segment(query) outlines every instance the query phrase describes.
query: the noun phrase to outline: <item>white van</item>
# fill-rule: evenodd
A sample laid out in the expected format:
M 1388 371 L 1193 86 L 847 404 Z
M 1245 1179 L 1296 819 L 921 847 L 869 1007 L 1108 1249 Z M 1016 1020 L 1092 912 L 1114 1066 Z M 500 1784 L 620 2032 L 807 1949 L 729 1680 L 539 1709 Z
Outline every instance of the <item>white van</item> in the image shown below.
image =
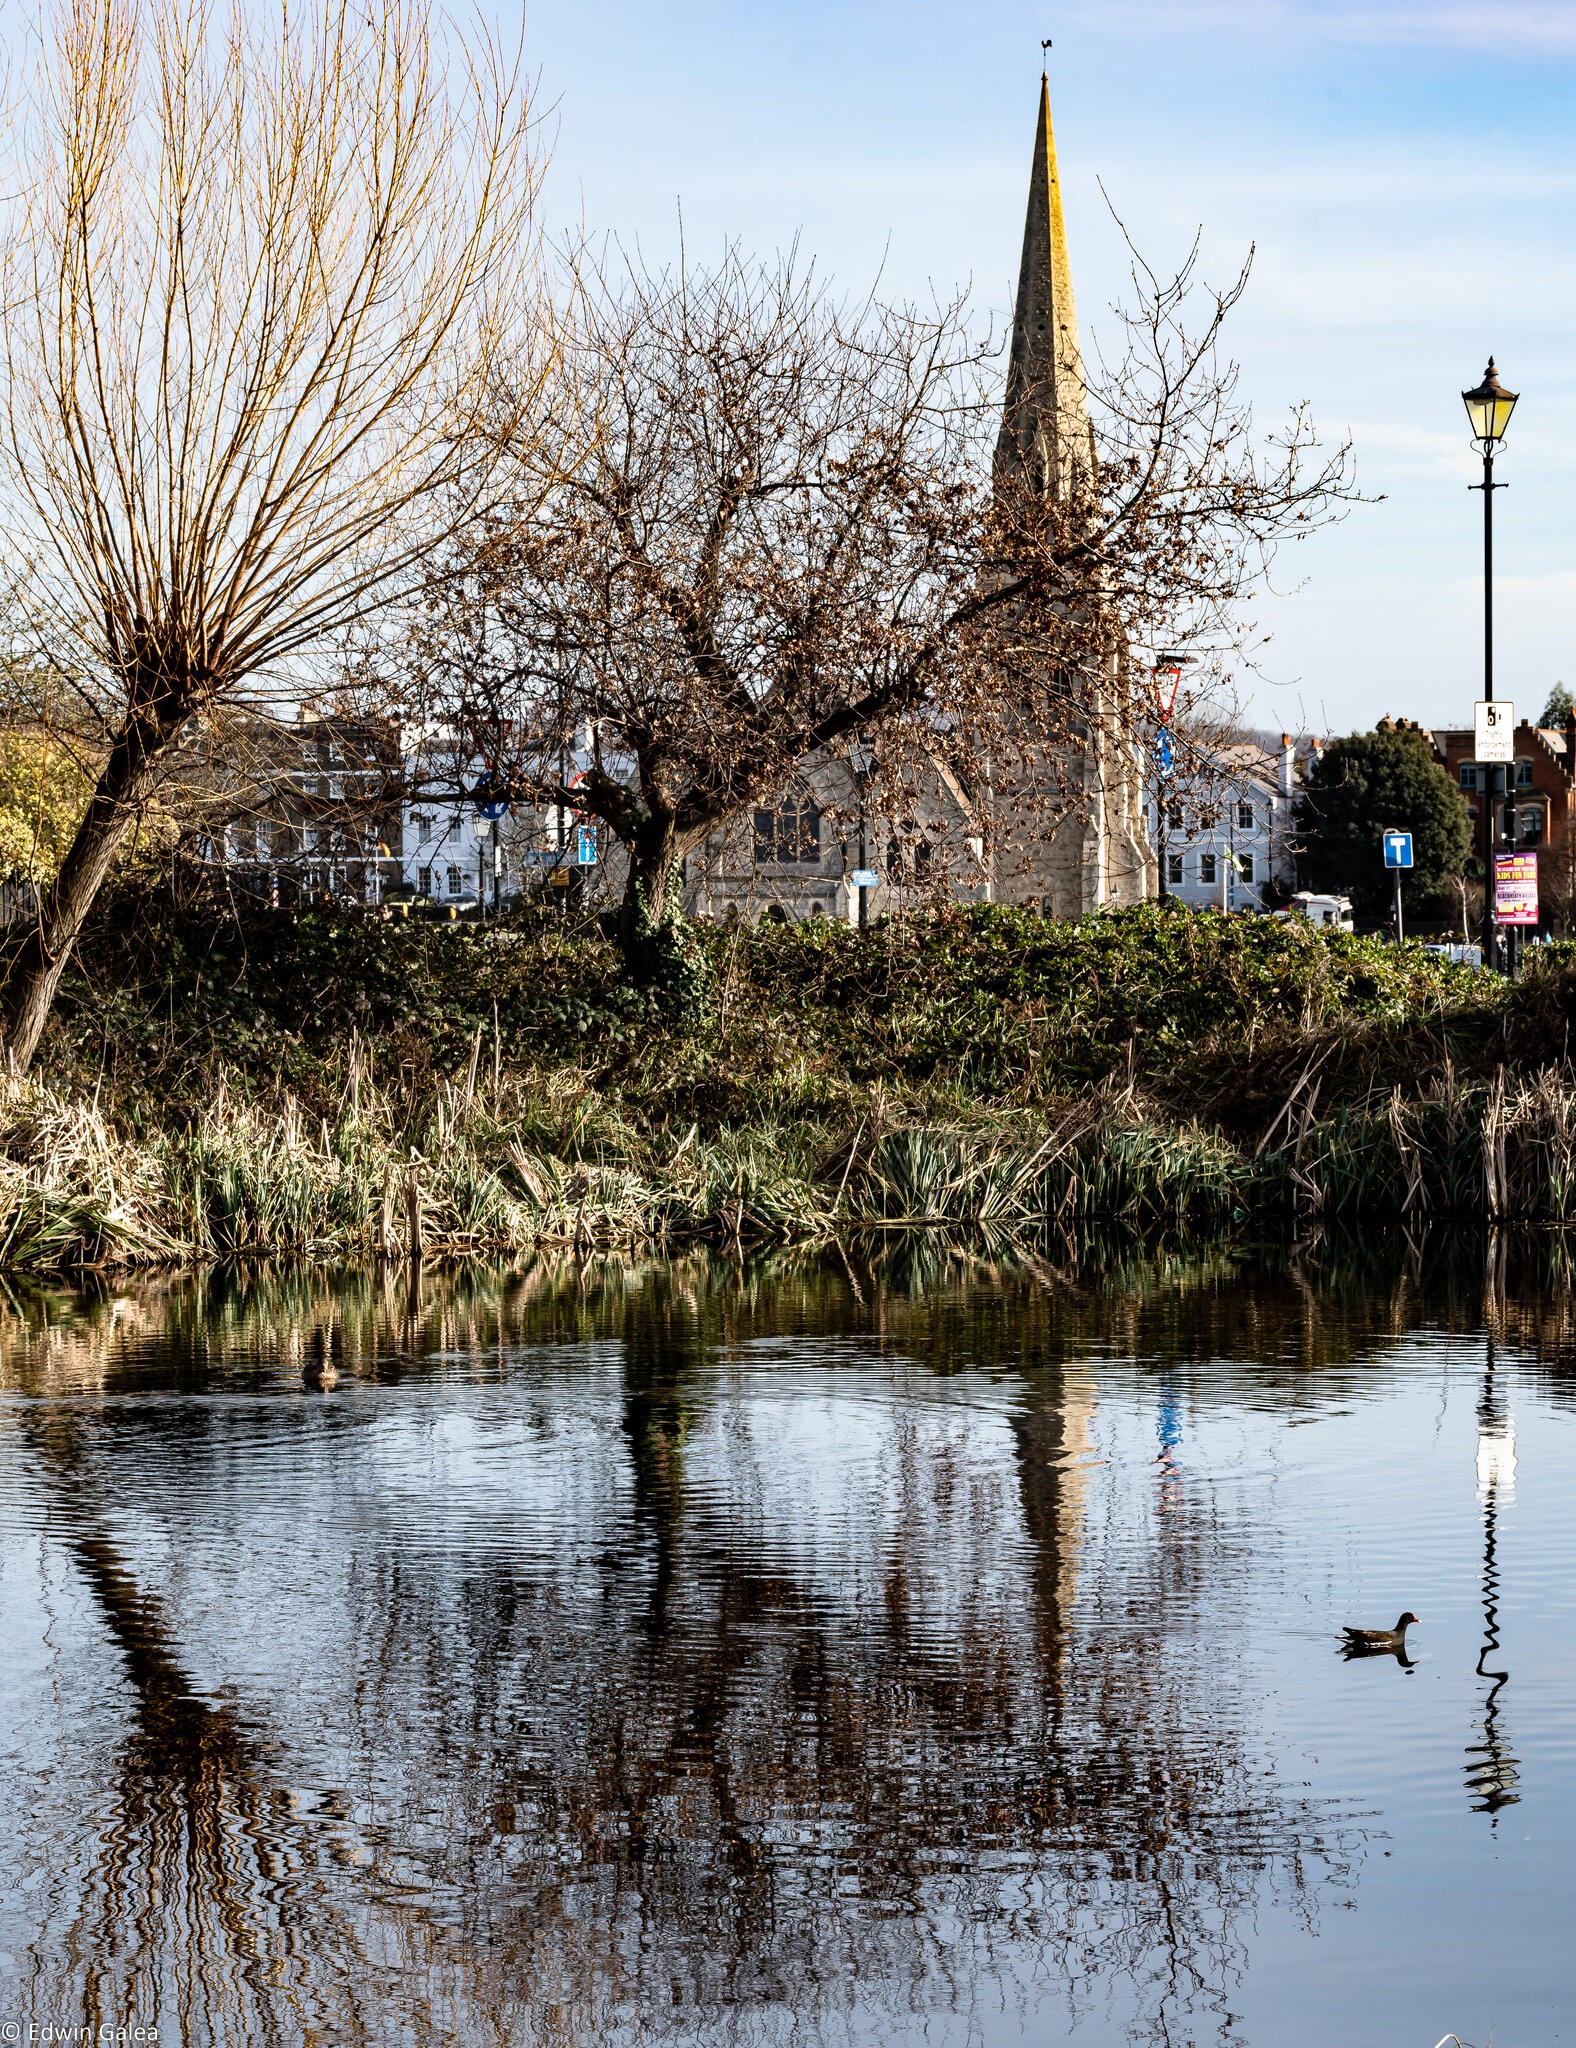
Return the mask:
M 1354 930 L 1351 900 L 1344 896 L 1302 891 L 1293 894 L 1286 909 L 1276 914 L 1285 918 L 1299 916 L 1316 925 L 1350 933 Z

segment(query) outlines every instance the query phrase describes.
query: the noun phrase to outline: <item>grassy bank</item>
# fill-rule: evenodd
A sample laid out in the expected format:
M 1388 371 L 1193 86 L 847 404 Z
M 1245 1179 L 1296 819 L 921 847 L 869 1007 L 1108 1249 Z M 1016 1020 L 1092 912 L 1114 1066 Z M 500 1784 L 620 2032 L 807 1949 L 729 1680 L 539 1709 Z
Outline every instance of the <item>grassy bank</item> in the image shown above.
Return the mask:
M 549 926 L 437 927 L 346 918 L 232 917 L 125 899 L 109 907 L 70 975 L 33 1079 L 7 1084 L 0 1102 L 0 1263 L 13 1267 L 281 1254 L 343 1257 L 660 1243 L 702 1236 L 731 1245 L 926 1225 L 1034 1238 L 1098 1220 L 1149 1234 L 1489 1214 L 1546 1222 L 1576 1221 L 1576 1083 L 1568 1043 L 1576 974 L 1554 961 L 1515 986 L 1375 941 L 1152 906 L 1060 926 L 1017 912 L 981 909 L 859 935 L 837 925 L 702 932 L 709 971 L 696 1019 L 679 1026 L 619 980 L 617 957 L 597 936 Z

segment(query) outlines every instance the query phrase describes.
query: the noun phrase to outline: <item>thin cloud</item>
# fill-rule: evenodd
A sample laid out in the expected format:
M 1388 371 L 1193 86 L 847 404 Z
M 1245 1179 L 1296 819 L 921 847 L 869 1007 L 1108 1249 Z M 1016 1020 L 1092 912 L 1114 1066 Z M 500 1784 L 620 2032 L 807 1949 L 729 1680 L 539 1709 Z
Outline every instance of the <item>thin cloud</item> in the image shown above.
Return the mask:
M 1087 11 L 1091 22 L 1162 32 L 1217 30 L 1252 35 L 1260 41 L 1277 29 L 1307 40 L 1453 49 L 1513 48 L 1523 54 L 1576 51 L 1576 10 L 1556 0 L 1551 5 L 1524 0 L 1524 4 L 1409 6 L 1342 7 L 1319 4 L 1264 5 L 1258 0 L 1166 0 L 1166 4 L 1152 5 L 1145 0 L 1116 0 L 1114 4 Z

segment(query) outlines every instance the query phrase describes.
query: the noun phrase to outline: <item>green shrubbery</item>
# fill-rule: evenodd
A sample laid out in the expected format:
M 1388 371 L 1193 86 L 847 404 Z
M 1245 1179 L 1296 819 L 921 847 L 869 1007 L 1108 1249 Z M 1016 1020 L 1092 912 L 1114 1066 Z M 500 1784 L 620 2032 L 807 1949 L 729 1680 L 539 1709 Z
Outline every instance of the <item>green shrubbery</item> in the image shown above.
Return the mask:
M 312 1053 L 355 1028 L 404 1060 L 443 1069 L 467 1054 L 477 1026 L 498 1026 L 509 1059 L 587 1063 L 616 1077 L 648 1053 L 685 1064 L 723 1051 L 740 1071 L 771 1071 L 784 1053 L 859 1082 L 964 1084 L 972 1092 L 1073 1088 L 1119 1072 L 1174 1080 L 1180 1063 L 1234 1059 L 1282 1036 L 1355 1021 L 1408 1020 L 1503 1002 L 1503 985 L 1423 953 L 1285 921 L 1232 918 L 1153 904 L 1059 925 L 1028 912 L 988 905 L 856 932 L 834 920 L 750 930 L 696 925 L 709 1000 L 695 1015 L 674 1023 L 651 996 L 624 983 L 616 950 L 592 932 L 569 932 L 556 923 L 436 924 L 350 915 L 152 916 L 123 901 L 89 938 L 65 987 L 47 1059 L 72 1058 L 87 1035 L 171 1069 L 210 1055 L 260 1072 L 309 1067 Z
M 840 924 L 763 928 L 744 948 L 743 975 L 769 1006 L 803 1005 L 805 1028 L 820 1045 L 844 1052 L 866 1077 L 964 1072 L 980 1088 L 1015 1086 L 1032 1060 L 1045 1087 L 1075 1087 L 1122 1071 L 1174 1080 L 1180 1062 L 1209 1067 L 1278 1036 L 1356 1020 L 1405 1019 L 1455 1005 L 1497 1001 L 1501 987 L 1416 948 L 1316 929 L 1305 922 L 1225 917 L 1151 903 L 1062 925 L 1024 911 L 986 905 L 911 924 L 884 924 L 864 937 Z

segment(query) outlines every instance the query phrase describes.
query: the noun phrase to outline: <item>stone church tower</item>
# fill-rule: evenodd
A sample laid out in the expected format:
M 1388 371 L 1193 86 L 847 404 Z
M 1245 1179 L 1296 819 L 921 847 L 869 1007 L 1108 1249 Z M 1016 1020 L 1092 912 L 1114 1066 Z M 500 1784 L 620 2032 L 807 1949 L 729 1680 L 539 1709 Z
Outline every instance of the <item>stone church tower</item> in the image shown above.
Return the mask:
M 1157 893 L 1157 872 L 1145 818 L 1143 762 L 1121 709 L 1131 685 L 1125 648 L 1090 696 L 1082 720 L 1081 745 L 1047 750 L 1044 793 L 1028 788 L 997 789 L 995 889 L 999 901 L 1037 901 L 1052 915 L 1073 918 L 1105 905 L 1136 901 Z M 1002 422 L 995 457 L 996 479 L 1059 498 L 1094 473 L 1096 451 L 1080 347 L 1047 80 L 1043 74 Z

